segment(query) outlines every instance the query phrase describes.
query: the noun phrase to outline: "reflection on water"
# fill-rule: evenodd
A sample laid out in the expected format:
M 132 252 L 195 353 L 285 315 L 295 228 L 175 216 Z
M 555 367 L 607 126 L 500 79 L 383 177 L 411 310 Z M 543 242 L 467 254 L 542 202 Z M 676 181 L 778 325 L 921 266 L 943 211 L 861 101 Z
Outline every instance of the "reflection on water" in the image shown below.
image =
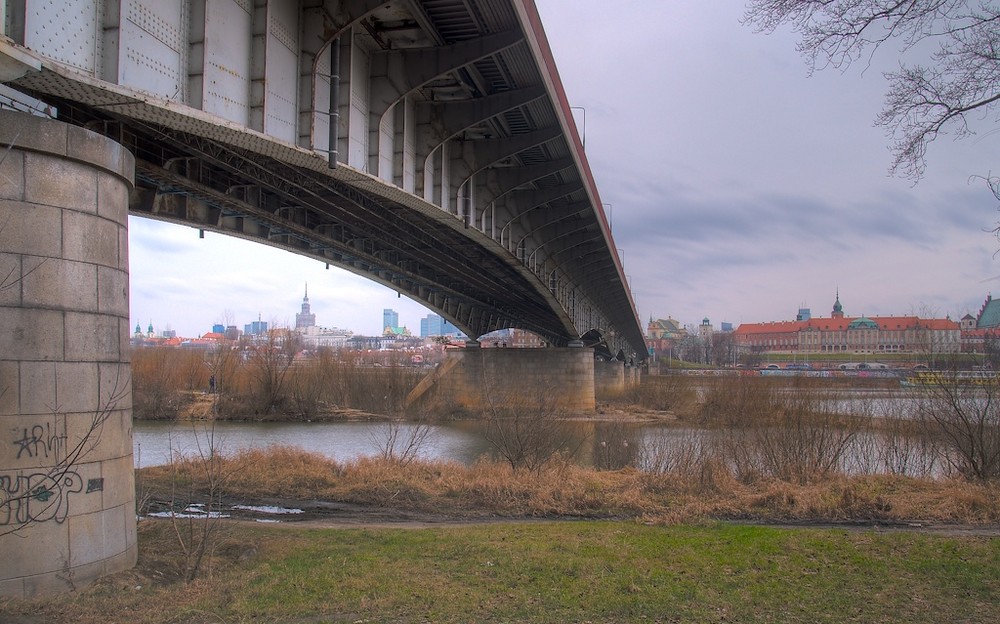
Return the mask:
M 167 464 L 173 452 L 192 457 L 209 451 L 209 434 L 215 437 L 212 445 L 224 454 L 244 449 L 291 445 L 342 463 L 363 457 L 380 455 L 390 439 L 390 427 L 395 427 L 396 451 L 402 450 L 419 425 L 404 422 L 391 424 L 376 421 L 263 423 L 253 422 L 163 422 L 135 421 L 134 426 L 134 457 L 137 468 Z M 681 427 L 659 423 L 631 423 L 580 420 L 566 422 L 560 432 L 562 447 L 573 451 L 574 460 L 583 465 L 615 468 L 630 463 L 655 472 L 682 469 L 697 462 L 702 452 L 717 442 L 734 443 L 724 431 Z M 901 472 L 920 476 L 941 471 L 936 466 L 936 449 L 900 443 L 883 433 L 856 432 L 838 462 L 840 470 L 848 473 Z M 434 422 L 416 454 L 420 459 L 453 461 L 468 465 L 485 456 L 495 459 L 502 459 L 489 439 L 486 421 L 462 420 Z M 837 412 L 906 419 L 913 408 L 915 398 L 909 394 L 886 394 L 870 395 L 860 392 L 827 396 L 822 399 Z
M 194 457 L 213 446 L 224 454 L 244 449 L 291 446 L 338 461 L 347 462 L 363 457 L 380 455 L 389 438 L 389 425 L 382 422 L 269 423 L 220 421 L 215 423 L 189 422 L 134 421 L 134 456 L 136 468 L 168 464 L 172 452 Z M 590 421 L 568 421 L 561 431 L 563 446 L 574 451 L 575 460 L 584 465 L 596 465 L 609 456 L 611 445 L 618 447 L 634 444 L 642 437 L 689 437 L 693 430 L 670 427 L 612 424 Z M 487 426 L 484 421 L 462 420 L 430 424 L 430 433 L 420 445 L 418 455 L 421 459 L 454 461 L 469 465 L 484 456 L 496 459 L 500 458 L 487 436 Z M 396 423 L 397 449 L 406 444 L 417 425 L 410 423 Z M 213 436 L 214 444 L 209 444 L 209 436 Z
M 346 462 L 365 456 L 377 456 L 388 440 L 388 425 L 379 422 L 273 423 L 239 422 L 164 422 L 134 421 L 134 454 L 136 467 L 143 467 L 168 464 L 172 453 L 195 456 L 208 450 L 209 435 L 214 436 L 214 446 L 224 454 L 246 449 L 276 446 L 293 446 L 337 461 Z M 472 463 L 492 450 L 480 428 L 461 422 L 442 425 L 432 425 L 430 433 L 420 447 L 419 456 L 423 459 L 441 459 Z M 407 440 L 417 425 L 398 422 L 398 440 Z

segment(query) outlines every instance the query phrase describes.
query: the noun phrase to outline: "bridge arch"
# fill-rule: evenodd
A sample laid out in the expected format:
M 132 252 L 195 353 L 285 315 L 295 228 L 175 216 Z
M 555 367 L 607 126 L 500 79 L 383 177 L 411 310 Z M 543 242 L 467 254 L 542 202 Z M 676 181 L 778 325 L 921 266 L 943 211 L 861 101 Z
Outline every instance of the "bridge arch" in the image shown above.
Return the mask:
M 261 240 L 370 276 L 470 327 L 494 327 L 511 318 L 564 344 L 578 337 L 590 315 L 616 326 L 626 352 L 645 354 L 645 341 L 595 185 L 533 3 L 529 0 L 465 0 L 399 3 L 376 0 L 325 0 L 307 3 L 264 0 L 252 11 L 237 2 L 156 3 L 126 0 L 131 10 L 99 17 L 98 0 L 90 1 L 94 19 L 77 22 L 80 37 L 106 52 L 79 59 L 65 53 L 34 24 L 45 23 L 47 9 L 10 19 L 13 41 L 41 59 L 9 81 L 30 95 L 53 102 L 67 121 L 103 128 L 137 153 L 138 198 L 133 213 Z M 134 11 L 155 13 L 157 26 L 140 37 Z M 161 54 L 163 74 L 142 70 L 136 62 L 152 53 Z M 483 261 L 501 280 L 467 269 Z

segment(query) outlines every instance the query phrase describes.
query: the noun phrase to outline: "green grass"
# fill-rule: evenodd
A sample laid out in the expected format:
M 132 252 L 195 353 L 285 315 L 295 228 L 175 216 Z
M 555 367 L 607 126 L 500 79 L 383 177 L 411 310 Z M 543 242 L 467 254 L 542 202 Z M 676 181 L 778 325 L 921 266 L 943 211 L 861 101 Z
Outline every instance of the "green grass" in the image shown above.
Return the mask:
M 923 533 L 781 528 L 727 525 L 655 527 L 628 522 L 556 522 L 487 524 L 464 527 L 417 529 L 300 529 L 289 527 L 239 526 L 225 539 L 240 546 L 219 549 L 234 552 L 253 544 L 260 553 L 248 563 L 217 561 L 211 575 L 187 586 L 179 583 L 154 583 L 135 590 L 137 571 L 114 577 L 80 593 L 43 601 L 0 601 L 0 618 L 30 614 L 46 622 L 541 622 L 929 622 L 994 622 L 1000 598 L 1000 541 L 986 537 L 952 537 Z M 151 546 L 170 547 L 167 522 L 142 529 L 143 574 L 165 565 L 164 553 L 149 553 Z

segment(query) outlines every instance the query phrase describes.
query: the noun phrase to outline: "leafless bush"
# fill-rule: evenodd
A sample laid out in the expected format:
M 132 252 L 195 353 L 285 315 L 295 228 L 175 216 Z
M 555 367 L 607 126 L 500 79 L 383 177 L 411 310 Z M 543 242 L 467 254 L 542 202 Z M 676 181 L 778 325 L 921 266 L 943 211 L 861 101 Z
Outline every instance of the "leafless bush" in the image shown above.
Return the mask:
M 648 434 L 641 440 L 638 464 L 644 472 L 657 475 L 672 474 L 685 477 L 696 476 L 708 458 L 707 453 L 709 449 L 706 440 L 707 432 L 688 429 L 670 429 Z
M 254 405 L 254 411 L 258 414 L 268 414 L 278 409 L 282 404 L 285 397 L 285 384 L 287 375 L 302 344 L 300 335 L 286 328 L 270 329 L 262 340 L 253 340 L 245 339 L 241 347 L 246 359 L 247 370 L 253 381 L 250 390 Z
M 132 351 L 132 367 L 134 383 L 133 410 L 137 417 L 151 419 L 168 419 L 176 417 L 179 404 L 177 393 L 181 386 L 177 367 L 179 350 L 153 347 L 140 347 Z
M 194 438 L 197 444 L 194 456 L 187 456 L 179 449 L 172 449 L 170 467 L 170 498 L 167 511 L 154 514 L 168 517 L 182 556 L 181 573 L 185 581 L 189 583 L 195 580 L 201 572 L 206 557 L 210 559 L 218 542 L 218 534 L 224 529 L 221 520 L 228 516 L 222 511 L 222 498 L 226 482 L 232 477 L 238 464 L 226 462 L 222 455 L 222 443 L 213 425 L 195 432 Z
M 503 460 L 509 464 L 513 470 L 525 470 L 538 473 L 546 466 L 559 457 L 568 458 L 575 456 L 584 442 L 574 431 L 574 427 L 563 419 L 564 414 L 553 393 L 545 394 L 541 388 L 529 389 L 498 388 L 484 370 L 484 395 L 487 401 L 486 417 L 487 423 L 485 437 Z
M 898 393 L 855 401 L 854 413 L 869 423 L 869 431 L 861 433 L 855 438 L 851 452 L 852 460 L 851 472 L 858 474 L 883 474 L 927 478 L 938 472 L 938 461 L 940 456 L 939 439 L 913 415 L 914 404 L 905 400 L 904 396 Z
M 739 479 L 748 481 L 764 476 L 802 483 L 822 478 L 839 471 L 853 441 L 862 429 L 863 420 L 854 416 L 839 415 L 813 391 L 806 389 L 788 390 L 769 380 L 736 377 L 712 386 L 701 409 L 706 424 L 715 424 L 722 427 L 720 434 L 714 438 L 717 451 Z
M 941 458 L 952 470 L 969 479 L 990 480 L 1000 477 L 1000 386 L 997 381 L 963 377 L 953 371 L 939 372 L 935 382 L 927 387 L 917 409 L 920 420 L 943 439 Z
M 371 435 L 371 439 L 376 448 L 381 459 L 404 466 L 408 465 L 413 461 L 418 458 L 428 442 L 433 430 L 432 424 L 428 421 L 421 421 L 406 423 L 398 421 L 392 421 L 381 424 Z
M 751 429 L 751 439 L 759 450 L 765 474 L 793 482 L 806 483 L 838 473 L 853 441 L 861 430 L 861 422 L 855 417 L 837 415 L 827 406 L 819 404 L 814 395 L 796 393 L 791 396 L 785 396 L 785 405 L 772 422 Z
M 629 389 L 625 396 L 633 404 L 646 409 L 671 412 L 684 416 L 694 408 L 697 401 L 697 392 L 693 378 L 677 375 L 669 374 L 667 375 L 649 375 L 644 377 L 641 383 Z
M 300 417 L 310 418 L 316 415 L 326 398 L 328 388 L 332 380 L 333 374 L 333 363 L 330 353 L 326 350 L 322 350 L 312 360 L 299 363 L 291 372 L 290 381 L 290 388 L 293 401 L 296 411 Z
M 603 470 L 615 470 L 630 466 L 636 466 L 641 449 L 640 440 L 636 427 L 621 417 L 608 421 L 596 423 L 593 444 L 594 451 L 593 462 L 595 468 Z
M 332 383 L 330 400 L 339 405 L 379 414 L 399 414 L 404 411 L 406 396 L 418 382 L 424 371 L 405 365 L 404 353 L 378 362 L 367 362 L 348 353 L 344 358 L 332 363 Z

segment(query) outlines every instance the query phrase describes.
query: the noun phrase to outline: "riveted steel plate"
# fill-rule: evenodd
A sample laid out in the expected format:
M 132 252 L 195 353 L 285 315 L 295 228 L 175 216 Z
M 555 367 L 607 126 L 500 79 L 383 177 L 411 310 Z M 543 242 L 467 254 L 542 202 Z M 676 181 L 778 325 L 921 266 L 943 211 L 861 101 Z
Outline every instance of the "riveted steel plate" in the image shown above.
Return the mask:
M 25 46 L 40 54 L 93 75 L 97 73 L 100 55 L 99 38 L 99 3 L 89 0 L 63 0 L 59 2 L 28 2 L 25 11 Z
M 121 33 L 122 49 L 120 53 L 118 83 L 174 100 L 182 99 L 186 80 L 186 48 L 187 44 L 184 3 L 178 2 L 142 2 L 138 0 L 126 0 L 122 12 Z

